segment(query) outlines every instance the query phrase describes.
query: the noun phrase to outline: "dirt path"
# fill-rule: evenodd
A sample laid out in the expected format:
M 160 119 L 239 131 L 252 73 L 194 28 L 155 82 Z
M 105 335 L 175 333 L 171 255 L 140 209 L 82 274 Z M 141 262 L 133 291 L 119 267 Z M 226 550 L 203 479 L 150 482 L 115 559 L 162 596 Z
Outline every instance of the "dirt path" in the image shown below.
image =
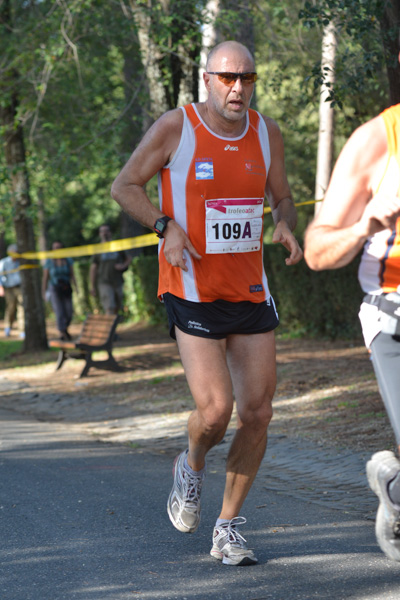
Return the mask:
M 0 406 L 35 416 L 42 419 L 68 422 L 106 440 L 116 440 L 136 444 L 146 439 L 156 440 L 158 444 L 170 445 L 175 437 L 184 433 L 187 418 L 193 404 L 183 373 L 176 346 L 163 328 L 138 325 L 121 325 L 118 330 L 119 338 L 115 345 L 115 356 L 125 370 L 119 374 L 92 369 L 87 378 L 78 379 L 84 362 L 76 360 L 68 360 L 59 372 L 55 372 L 56 352 L 48 352 L 35 357 L 22 355 L 10 357 L 1 363 L 0 394 Z M 371 451 L 393 447 L 394 439 L 381 402 L 370 361 L 361 340 L 352 343 L 308 340 L 286 340 L 278 338 L 277 345 L 278 367 L 278 385 L 274 403 L 275 414 L 271 427 L 271 432 L 290 436 L 309 438 L 323 445 Z M 49 323 L 48 337 L 56 337 L 54 327 Z M 74 326 L 72 333 L 78 333 L 80 326 Z

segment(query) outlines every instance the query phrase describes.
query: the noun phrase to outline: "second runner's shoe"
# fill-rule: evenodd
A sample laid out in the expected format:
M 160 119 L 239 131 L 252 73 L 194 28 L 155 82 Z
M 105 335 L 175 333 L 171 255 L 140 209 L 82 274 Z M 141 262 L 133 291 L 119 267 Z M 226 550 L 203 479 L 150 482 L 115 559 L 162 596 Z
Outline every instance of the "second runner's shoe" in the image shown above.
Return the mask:
M 246 518 L 239 516 L 232 518 L 229 522 L 214 527 L 213 536 L 213 545 L 210 554 L 215 558 L 222 561 L 223 564 L 235 566 L 244 566 L 256 564 L 258 561 L 252 550 L 247 548 L 245 538 L 239 534 L 236 528 L 239 525 L 246 523 Z
M 391 500 L 388 493 L 388 488 L 390 481 L 392 481 L 400 471 L 400 462 L 391 451 L 382 451 L 374 454 L 368 462 L 366 467 L 369 485 L 378 497 L 380 501 L 376 517 L 375 530 L 378 543 L 383 552 L 390 558 L 396 561 L 400 561 L 400 507 L 397 507 Z
M 168 501 L 167 508 L 169 517 L 174 526 L 180 531 L 186 533 L 192 533 L 196 531 L 199 525 L 200 519 L 200 495 L 204 476 L 194 476 L 185 469 L 184 462 L 189 450 L 184 450 L 175 460 L 173 469 L 174 481 L 173 486 Z

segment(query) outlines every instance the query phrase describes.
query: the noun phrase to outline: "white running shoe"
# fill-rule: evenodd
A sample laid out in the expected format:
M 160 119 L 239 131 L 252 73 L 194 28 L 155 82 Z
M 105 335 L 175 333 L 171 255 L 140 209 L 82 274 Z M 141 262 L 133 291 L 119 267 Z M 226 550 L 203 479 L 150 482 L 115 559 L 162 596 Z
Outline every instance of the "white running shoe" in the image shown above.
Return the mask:
M 223 564 L 238 566 L 255 565 L 258 561 L 252 550 L 247 548 L 245 538 L 239 534 L 235 527 L 246 523 L 246 518 L 239 516 L 233 518 L 228 523 L 214 527 L 213 536 L 213 545 L 210 554 L 215 558 L 222 561 Z
M 184 462 L 189 450 L 184 450 L 175 460 L 173 469 L 174 481 L 173 486 L 168 501 L 167 508 L 169 517 L 174 526 L 180 531 L 186 533 L 192 533 L 196 531 L 199 525 L 200 519 L 200 495 L 203 482 L 205 475 L 198 477 L 191 474 L 184 468 Z
M 400 561 L 400 507 L 396 506 L 391 500 L 388 493 L 388 488 L 390 481 L 392 481 L 400 471 L 400 462 L 391 451 L 381 451 L 374 454 L 368 462 L 366 468 L 369 485 L 378 497 L 380 502 L 377 513 L 375 525 L 375 530 L 378 543 L 383 552 L 390 558 L 396 561 Z

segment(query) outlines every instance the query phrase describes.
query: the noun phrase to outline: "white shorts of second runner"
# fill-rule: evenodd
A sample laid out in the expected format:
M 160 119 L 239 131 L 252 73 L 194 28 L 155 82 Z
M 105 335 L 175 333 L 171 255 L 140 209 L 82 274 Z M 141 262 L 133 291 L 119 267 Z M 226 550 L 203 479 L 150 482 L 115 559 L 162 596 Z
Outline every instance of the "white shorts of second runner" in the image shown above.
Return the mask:
M 382 326 L 380 318 L 381 314 L 377 306 L 372 305 L 364 302 L 360 305 L 359 318 L 361 323 L 362 331 L 366 347 L 369 349 L 372 342 L 378 334 L 382 330 Z

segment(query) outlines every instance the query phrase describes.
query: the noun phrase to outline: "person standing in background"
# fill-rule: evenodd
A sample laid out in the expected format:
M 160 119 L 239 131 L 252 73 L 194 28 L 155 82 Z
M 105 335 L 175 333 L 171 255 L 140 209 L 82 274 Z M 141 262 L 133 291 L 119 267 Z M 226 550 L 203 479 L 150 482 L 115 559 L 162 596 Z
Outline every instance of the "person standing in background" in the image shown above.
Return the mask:
M 15 320 L 17 319 L 19 334 L 20 339 L 24 339 L 25 335 L 24 311 L 21 284 L 21 278 L 19 268 L 19 261 L 14 259 L 12 256 L 8 256 L 0 261 L 0 285 L 4 288 L 5 304 L 4 331 L 5 337 L 9 337 Z M 17 248 L 16 244 L 10 244 L 7 249 L 8 254 L 17 252 Z
M 71 257 L 63 258 L 47 259 L 43 268 L 42 287 L 42 296 L 45 301 L 48 284 L 50 293 L 50 300 L 54 311 L 61 340 L 67 340 L 71 339 L 68 329 L 73 315 L 72 282 L 77 292 L 77 285 L 73 268 L 73 261 Z M 52 250 L 63 249 L 63 244 L 56 240 L 52 245 Z
M 114 252 L 107 252 L 100 254 L 94 255 L 89 274 L 92 296 L 96 296 L 96 282 L 101 304 L 105 314 L 117 314 L 123 310 L 123 287 L 124 281 L 123 276 L 123 272 L 127 270 L 131 262 L 132 258 L 124 251 L 118 251 Z M 102 243 L 109 242 L 112 240 L 111 230 L 108 224 L 102 224 L 99 229 L 99 235 Z

